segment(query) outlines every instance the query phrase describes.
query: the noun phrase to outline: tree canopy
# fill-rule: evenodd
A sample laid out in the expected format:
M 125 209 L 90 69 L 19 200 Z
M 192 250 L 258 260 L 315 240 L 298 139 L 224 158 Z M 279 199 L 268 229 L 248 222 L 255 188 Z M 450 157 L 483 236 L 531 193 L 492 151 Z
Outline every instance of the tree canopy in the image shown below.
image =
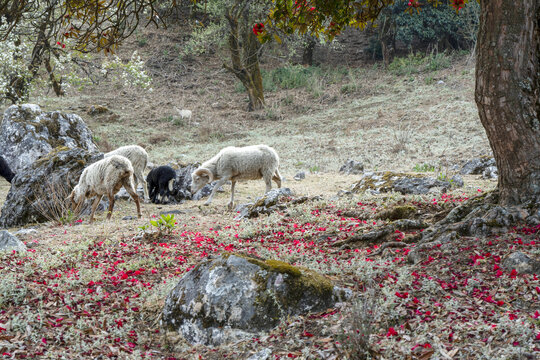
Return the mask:
M 395 0 L 368 0 L 364 1 L 350 0 L 327 1 L 323 0 L 274 0 L 274 8 L 270 13 L 268 19 L 269 24 L 287 34 L 298 32 L 302 34 L 307 33 L 317 36 L 322 34 L 331 39 L 347 27 L 353 27 L 364 28 L 367 24 L 376 20 L 383 9 L 395 3 Z M 402 1 L 407 3 L 407 11 L 411 13 L 420 11 L 423 5 L 438 6 L 442 4 L 441 0 L 426 0 L 427 4 L 416 0 Z M 450 4 L 457 12 L 465 6 L 468 0 L 450 0 Z M 260 36 L 262 40 L 269 40 L 271 35 L 264 31 Z

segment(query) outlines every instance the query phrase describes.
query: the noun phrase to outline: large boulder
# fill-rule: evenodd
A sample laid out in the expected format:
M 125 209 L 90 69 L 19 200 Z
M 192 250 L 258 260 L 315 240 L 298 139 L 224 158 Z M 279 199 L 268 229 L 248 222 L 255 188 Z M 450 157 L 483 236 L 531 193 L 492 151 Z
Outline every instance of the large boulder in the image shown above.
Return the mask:
M 207 261 L 197 266 L 185 275 L 167 297 L 163 311 L 162 324 L 170 331 L 179 332 L 189 343 L 200 343 L 208 345 L 217 345 L 252 337 L 261 332 L 269 330 L 278 325 L 281 319 L 291 316 L 324 310 L 334 305 L 340 298 L 349 295 L 345 290 L 336 288 L 327 278 L 306 268 L 295 267 L 281 261 L 260 259 L 238 254 L 223 254 L 215 259 Z
M 40 158 L 31 165 L 21 170 L 13 180 L 8 194 L 1 211 L 0 220 L 0 228 L 6 228 L 38 222 L 46 222 L 50 213 L 43 213 L 48 209 L 60 209 L 65 198 L 77 183 L 84 168 L 88 165 L 103 158 L 103 154 L 76 148 L 72 149 L 62 146 L 54 149 L 48 154 Z
M 83 121 L 78 115 L 65 113 L 57 111 L 49 112 L 43 112 L 38 105 L 31 104 L 11 105 L 5 112 L 0 127 L 0 152 L 12 170 L 16 174 L 27 168 L 39 158 L 49 153 L 55 148 L 61 146 L 69 148 L 80 148 L 90 152 L 97 152 L 98 148 L 93 141 L 91 132 Z
M 442 190 L 462 186 L 463 182 L 458 175 L 448 181 L 419 175 L 402 173 L 387 172 L 371 172 L 365 173 L 361 180 L 353 186 L 352 192 L 359 193 L 369 191 L 373 193 L 377 193 L 393 191 L 405 194 L 425 194 L 436 189 Z

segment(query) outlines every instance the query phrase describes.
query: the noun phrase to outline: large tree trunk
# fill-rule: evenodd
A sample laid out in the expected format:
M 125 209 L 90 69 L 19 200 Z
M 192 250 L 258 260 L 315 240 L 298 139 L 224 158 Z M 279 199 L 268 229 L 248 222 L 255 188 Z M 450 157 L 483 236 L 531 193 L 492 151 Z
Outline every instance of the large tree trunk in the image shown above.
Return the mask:
M 475 96 L 481 121 L 485 129 L 496 160 L 499 173 L 499 197 L 501 205 L 513 205 L 540 200 L 540 102 L 539 98 L 540 86 L 539 62 L 540 50 L 540 0 L 481 0 L 480 27 L 477 46 L 476 91 Z

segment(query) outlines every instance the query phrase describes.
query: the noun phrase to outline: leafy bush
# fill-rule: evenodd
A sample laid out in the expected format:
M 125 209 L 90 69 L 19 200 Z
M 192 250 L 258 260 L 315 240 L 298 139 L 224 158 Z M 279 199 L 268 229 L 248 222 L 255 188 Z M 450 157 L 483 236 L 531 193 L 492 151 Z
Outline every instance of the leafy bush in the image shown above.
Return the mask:
M 369 39 L 369 44 L 365 50 L 375 59 L 382 59 L 381 42 L 381 36 L 390 42 L 397 42 L 396 46 L 404 47 L 411 50 L 434 48 L 441 50 L 470 48 L 474 47 L 479 24 L 479 4 L 473 0 L 457 14 L 449 4 L 449 0 L 441 0 L 441 4 L 436 7 L 428 4 L 423 6 L 420 14 L 410 14 L 406 12 L 407 2 L 398 2 L 384 10 L 379 17 L 378 21 L 380 26 L 376 29 L 376 34 Z M 381 29 L 386 29 L 388 33 L 380 34 Z M 392 25 L 388 26 L 389 21 Z
M 396 40 L 401 42 L 408 47 L 412 47 L 416 42 L 421 46 L 434 45 L 440 43 L 443 48 L 468 48 L 471 44 L 471 35 L 476 33 L 478 25 L 478 21 L 479 5 L 475 2 L 471 2 L 458 14 L 448 5 L 449 1 L 443 0 L 441 5 L 436 7 L 432 6 L 424 6 L 420 15 L 410 15 L 404 12 L 408 4 L 402 2 L 397 3 L 391 7 L 392 13 L 395 19 L 396 27 Z

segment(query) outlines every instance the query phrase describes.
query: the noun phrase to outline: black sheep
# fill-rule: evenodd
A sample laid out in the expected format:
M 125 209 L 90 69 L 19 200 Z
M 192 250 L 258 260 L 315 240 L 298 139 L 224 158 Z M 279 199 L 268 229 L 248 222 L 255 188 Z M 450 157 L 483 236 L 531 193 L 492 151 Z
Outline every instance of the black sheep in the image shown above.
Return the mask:
M 168 166 L 159 166 L 159 167 L 152 169 L 146 177 L 148 189 L 150 199 L 152 203 L 161 203 L 161 204 L 169 202 L 172 195 L 173 185 L 176 175 L 176 173 L 174 169 Z
M 0 176 L 4 177 L 7 181 L 11 183 L 12 180 L 15 175 L 11 170 L 9 167 L 9 166 L 2 156 L 0 156 Z

